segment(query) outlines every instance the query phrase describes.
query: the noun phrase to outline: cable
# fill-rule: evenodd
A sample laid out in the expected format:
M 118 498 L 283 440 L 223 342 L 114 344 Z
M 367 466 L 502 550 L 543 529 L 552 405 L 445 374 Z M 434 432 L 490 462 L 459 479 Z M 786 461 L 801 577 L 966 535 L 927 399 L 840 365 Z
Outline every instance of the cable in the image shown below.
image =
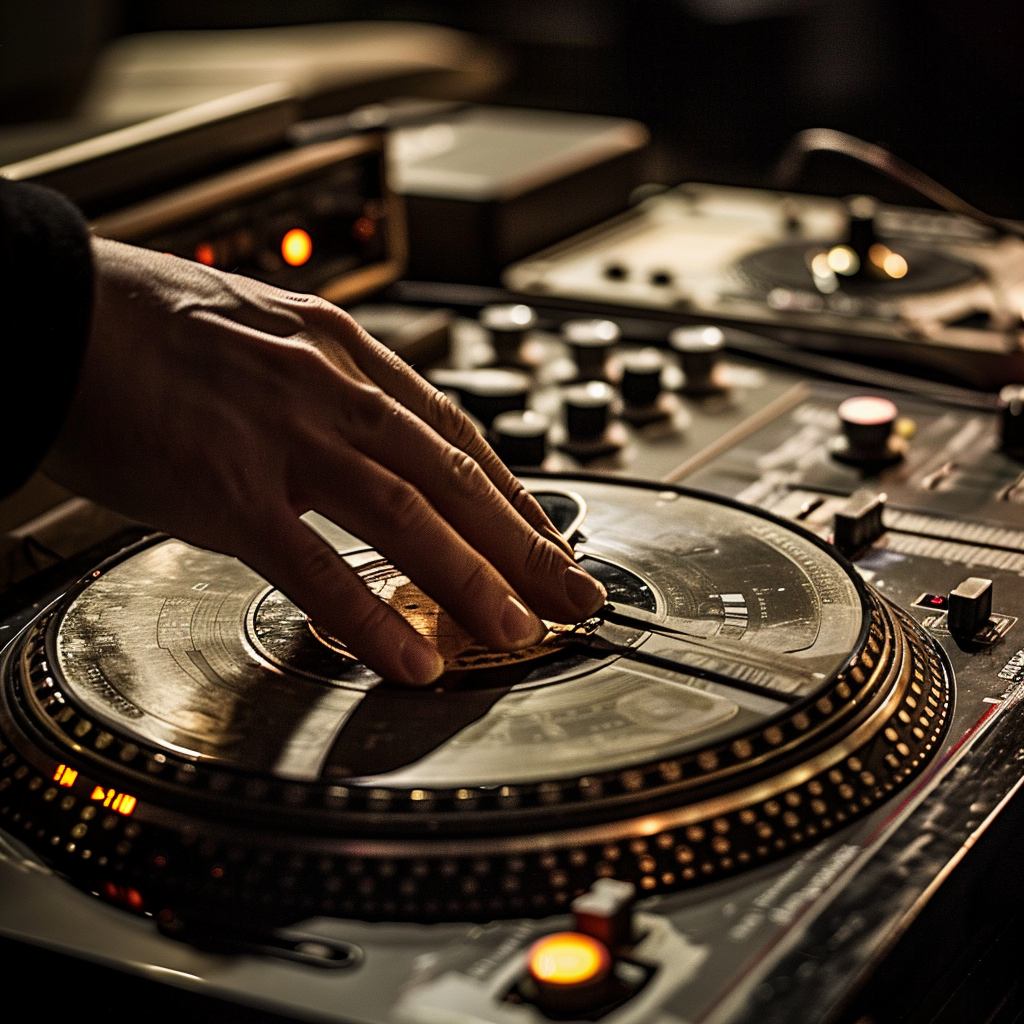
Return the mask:
M 815 128 L 798 132 L 788 145 L 777 165 L 773 177 L 775 187 L 781 189 L 791 188 L 798 180 L 807 158 L 813 152 L 826 151 L 840 154 L 862 162 L 917 192 L 949 212 L 970 218 L 1003 234 L 1009 234 L 1024 238 L 1024 225 L 990 215 L 978 209 L 924 173 L 879 145 L 866 142 L 856 137 L 834 129 Z

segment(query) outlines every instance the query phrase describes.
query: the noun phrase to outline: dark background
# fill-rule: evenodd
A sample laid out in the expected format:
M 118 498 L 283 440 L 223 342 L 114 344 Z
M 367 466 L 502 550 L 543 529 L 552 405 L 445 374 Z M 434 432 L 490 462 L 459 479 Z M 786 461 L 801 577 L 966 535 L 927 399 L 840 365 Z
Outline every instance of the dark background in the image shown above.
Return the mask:
M 492 102 L 623 115 L 643 120 L 655 133 L 651 178 L 670 184 L 687 179 L 763 185 L 788 138 L 803 127 L 836 127 L 889 147 L 983 209 L 999 215 L 1024 217 L 1024 190 L 1019 156 L 1024 86 L 1024 6 L 1017 0 L 528 0 L 450 3 L 325 0 L 35 0 L 0 5 L 0 122 L 32 121 L 68 113 L 100 45 L 119 34 L 182 28 L 231 28 L 346 20 L 413 20 L 439 23 L 474 32 L 493 42 L 511 59 L 511 75 Z M 837 157 L 817 156 L 809 163 L 803 188 L 837 194 L 864 189 L 894 200 L 911 199 Z

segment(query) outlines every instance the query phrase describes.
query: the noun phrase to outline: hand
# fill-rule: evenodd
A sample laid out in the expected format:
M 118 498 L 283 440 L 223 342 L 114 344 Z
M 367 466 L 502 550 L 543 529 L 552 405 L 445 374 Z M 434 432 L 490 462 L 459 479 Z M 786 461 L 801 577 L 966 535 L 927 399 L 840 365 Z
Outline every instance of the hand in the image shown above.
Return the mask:
M 507 471 L 464 414 L 337 308 L 311 295 L 294 294 L 164 254 L 99 239 L 93 241 L 96 295 L 90 336 L 78 388 L 67 419 L 42 468 L 52 478 L 77 492 L 191 543 L 238 557 L 294 601 L 303 611 L 388 680 L 425 685 L 444 667 L 435 648 L 390 607 L 369 592 L 340 556 L 298 517 L 312 508 L 382 552 L 483 644 L 504 650 L 536 643 L 545 631 L 538 617 L 573 622 L 593 613 L 605 601 L 603 587 L 580 569 L 537 503 Z

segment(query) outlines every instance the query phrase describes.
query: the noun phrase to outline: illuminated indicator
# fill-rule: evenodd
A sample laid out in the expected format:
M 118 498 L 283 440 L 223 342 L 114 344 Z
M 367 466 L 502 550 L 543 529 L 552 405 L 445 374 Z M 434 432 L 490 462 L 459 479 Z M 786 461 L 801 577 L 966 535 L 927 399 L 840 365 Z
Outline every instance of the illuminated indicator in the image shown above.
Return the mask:
M 140 892 L 132 887 L 119 885 L 107 880 L 101 887 L 102 894 L 107 900 L 121 905 L 137 912 L 143 910 L 145 902 Z
M 281 243 L 281 256 L 288 265 L 296 267 L 304 265 L 310 258 L 312 254 L 312 241 L 309 234 L 304 230 L 299 228 L 295 228 L 288 231 L 284 236 Z
M 357 219 L 353 224 L 352 229 L 352 234 L 358 241 L 367 241 L 375 235 L 377 229 L 376 224 L 370 217 L 362 216 Z
M 97 785 L 92 792 L 90 799 L 101 804 L 105 807 L 115 811 L 124 816 L 130 816 L 133 812 L 137 803 L 137 798 L 128 794 L 121 793 L 113 789 L 106 789 Z
M 548 985 L 569 986 L 598 981 L 606 975 L 611 965 L 610 953 L 603 943 L 587 935 L 576 932 L 562 932 L 547 936 L 534 944 L 528 954 L 529 972 L 535 980 Z
M 208 266 L 213 266 L 216 260 L 216 254 L 213 246 L 207 242 L 202 242 L 196 245 L 194 252 L 194 257 L 196 261 Z
M 79 772 L 65 765 L 60 764 L 54 773 L 53 780 L 65 787 L 72 787 L 78 776 Z

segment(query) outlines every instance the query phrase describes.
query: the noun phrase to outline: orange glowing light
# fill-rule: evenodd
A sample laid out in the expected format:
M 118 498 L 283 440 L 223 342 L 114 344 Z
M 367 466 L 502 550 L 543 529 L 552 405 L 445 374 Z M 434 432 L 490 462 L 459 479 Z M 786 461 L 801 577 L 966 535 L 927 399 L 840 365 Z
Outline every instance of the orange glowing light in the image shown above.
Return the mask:
M 97 785 L 90 796 L 92 800 L 103 804 L 103 806 L 119 813 L 124 816 L 130 816 L 133 812 L 137 803 L 137 798 L 128 794 L 120 793 L 113 789 L 105 789 Z
M 53 780 L 57 782 L 62 786 L 69 787 L 73 785 L 79 774 L 77 770 L 72 769 L 65 765 L 60 764 L 54 774 Z
M 196 261 L 208 266 L 213 266 L 216 261 L 216 255 L 213 245 L 207 242 L 202 242 L 196 245 L 194 252 L 194 257 Z
M 527 955 L 529 970 L 534 979 L 547 985 L 578 985 L 599 980 L 607 974 L 611 964 L 610 954 L 603 943 L 585 934 L 576 932 L 562 932 L 546 936 L 535 943 Z
M 305 230 L 298 228 L 293 228 L 284 235 L 281 244 L 281 256 L 288 265 L 296 267 L 304 265 L 311 257 L 313 248 L 311 237 Z

